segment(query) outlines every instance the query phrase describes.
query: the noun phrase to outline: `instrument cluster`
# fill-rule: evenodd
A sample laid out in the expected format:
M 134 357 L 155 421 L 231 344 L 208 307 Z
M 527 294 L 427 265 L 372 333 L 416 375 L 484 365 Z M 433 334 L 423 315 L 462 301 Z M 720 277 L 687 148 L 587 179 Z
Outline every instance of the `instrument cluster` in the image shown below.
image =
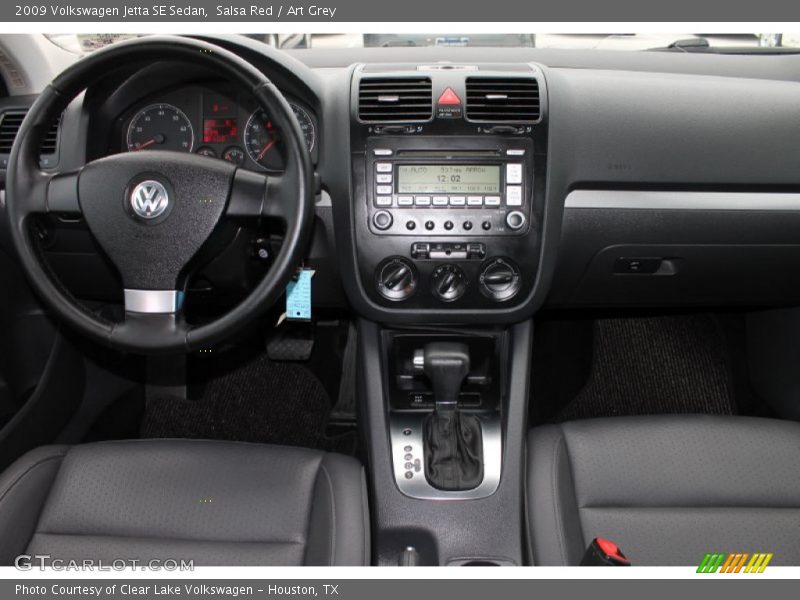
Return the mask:
M 246 168 L 280 173 L 284 167 L 284 149 L 280 133 L 274 125 L 270 115 L 255 105 L 252 99 L 239 97 L 222 89 L 194 86 L 148 98 L 129 110 L 123 118 L 121 150 L 131 152 L 154 150 L 168 150 L 194 153 L 218 160 L 225 160 Z M 307 147 L 315 159 L 318 142 L 318 129 L 316 116 L 305 104 L 294 98 L 287 98 L 305 139 Z

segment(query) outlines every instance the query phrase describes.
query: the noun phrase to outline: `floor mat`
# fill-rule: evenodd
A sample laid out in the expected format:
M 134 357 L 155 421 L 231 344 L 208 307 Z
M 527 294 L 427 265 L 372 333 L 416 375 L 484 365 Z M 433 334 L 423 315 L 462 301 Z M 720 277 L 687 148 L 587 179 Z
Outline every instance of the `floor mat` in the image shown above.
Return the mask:
M 711 315 L 682 315 L 638 318 L 596 319 L 594 326 L 593 361 L 588 381 L 579 394 L 556 415 L 555 421 L 605 416 L 681 413 L 734 414 L 736 409 L 730 382 L 725 343 Z
M 355 452 L 356 436 L 351 432 L 331 438 L 324 434 L 332 403 L 323 385 L 311 371 L 301 364 L 271 361 L 261 352 L 233 366 L 204 360 L 190 369 L 190 385 L 187 399 L 159 397 L 149 399 L 142 424 L 141 436 L 152 438 L 198 438 L 242 441 L 300 446 L 339 451 L 351 454 Z

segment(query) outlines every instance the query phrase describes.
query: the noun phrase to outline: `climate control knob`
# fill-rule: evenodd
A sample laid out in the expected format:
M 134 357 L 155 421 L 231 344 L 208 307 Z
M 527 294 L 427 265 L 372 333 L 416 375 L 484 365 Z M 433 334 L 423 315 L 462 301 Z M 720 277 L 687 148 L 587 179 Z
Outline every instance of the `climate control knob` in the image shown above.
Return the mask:
M 482 293 L 487 297 L 495 301 L 501 302 L 509 299 L 516 295 L 520 288 L 521 282 L 521 278 L 519 270 L 510 260 L 502 258 L 495 258 L 488 261 L 484 266 L 479 277 L 479 286 Z
M 406 299 L 412 295 L 416 289 L 417 281 L 416 271 L 413 265 L 407 260 L 401 257 L 394 257 L 386 260 L 380 264 L 376 272 L 376 287 L 379 293 L 384 297 L 390 300 L 397 301 L 401 301 Z
M 432 273 L 431 278 L 432 291 L 434 295 L 441 300 L 447 302 L 451 302 L 457 300 L 465 293 L 467 286 L 466 276 L 460 268 L 452 264 L 445 264 L 437 267 Z

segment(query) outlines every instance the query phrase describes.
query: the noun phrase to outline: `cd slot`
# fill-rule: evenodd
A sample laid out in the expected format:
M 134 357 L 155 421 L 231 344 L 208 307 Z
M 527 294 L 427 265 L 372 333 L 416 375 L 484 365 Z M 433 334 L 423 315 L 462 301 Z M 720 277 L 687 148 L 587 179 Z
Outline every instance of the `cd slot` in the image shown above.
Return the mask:
M 425 149 L 417 150 L 405 149 L 395 151 L 397 156 L 420 158 L 496 158 L 502 155 L 499 150 L 439 150 L 441 151 Z

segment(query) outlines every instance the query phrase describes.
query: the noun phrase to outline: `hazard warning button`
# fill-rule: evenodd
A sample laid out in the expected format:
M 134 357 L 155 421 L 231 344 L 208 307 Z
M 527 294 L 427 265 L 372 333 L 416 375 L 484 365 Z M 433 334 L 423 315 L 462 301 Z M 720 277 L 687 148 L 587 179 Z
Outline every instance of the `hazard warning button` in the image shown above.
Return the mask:
M 441 95 L 438 100 L 438 105 L 461 105 L 461 100 L 451 87 L 447 87 Z
M 456 93 L 451 87 L 447 87 L 440 96 L 437 101 L 437 118 L 462 118 L 462 101 Z

